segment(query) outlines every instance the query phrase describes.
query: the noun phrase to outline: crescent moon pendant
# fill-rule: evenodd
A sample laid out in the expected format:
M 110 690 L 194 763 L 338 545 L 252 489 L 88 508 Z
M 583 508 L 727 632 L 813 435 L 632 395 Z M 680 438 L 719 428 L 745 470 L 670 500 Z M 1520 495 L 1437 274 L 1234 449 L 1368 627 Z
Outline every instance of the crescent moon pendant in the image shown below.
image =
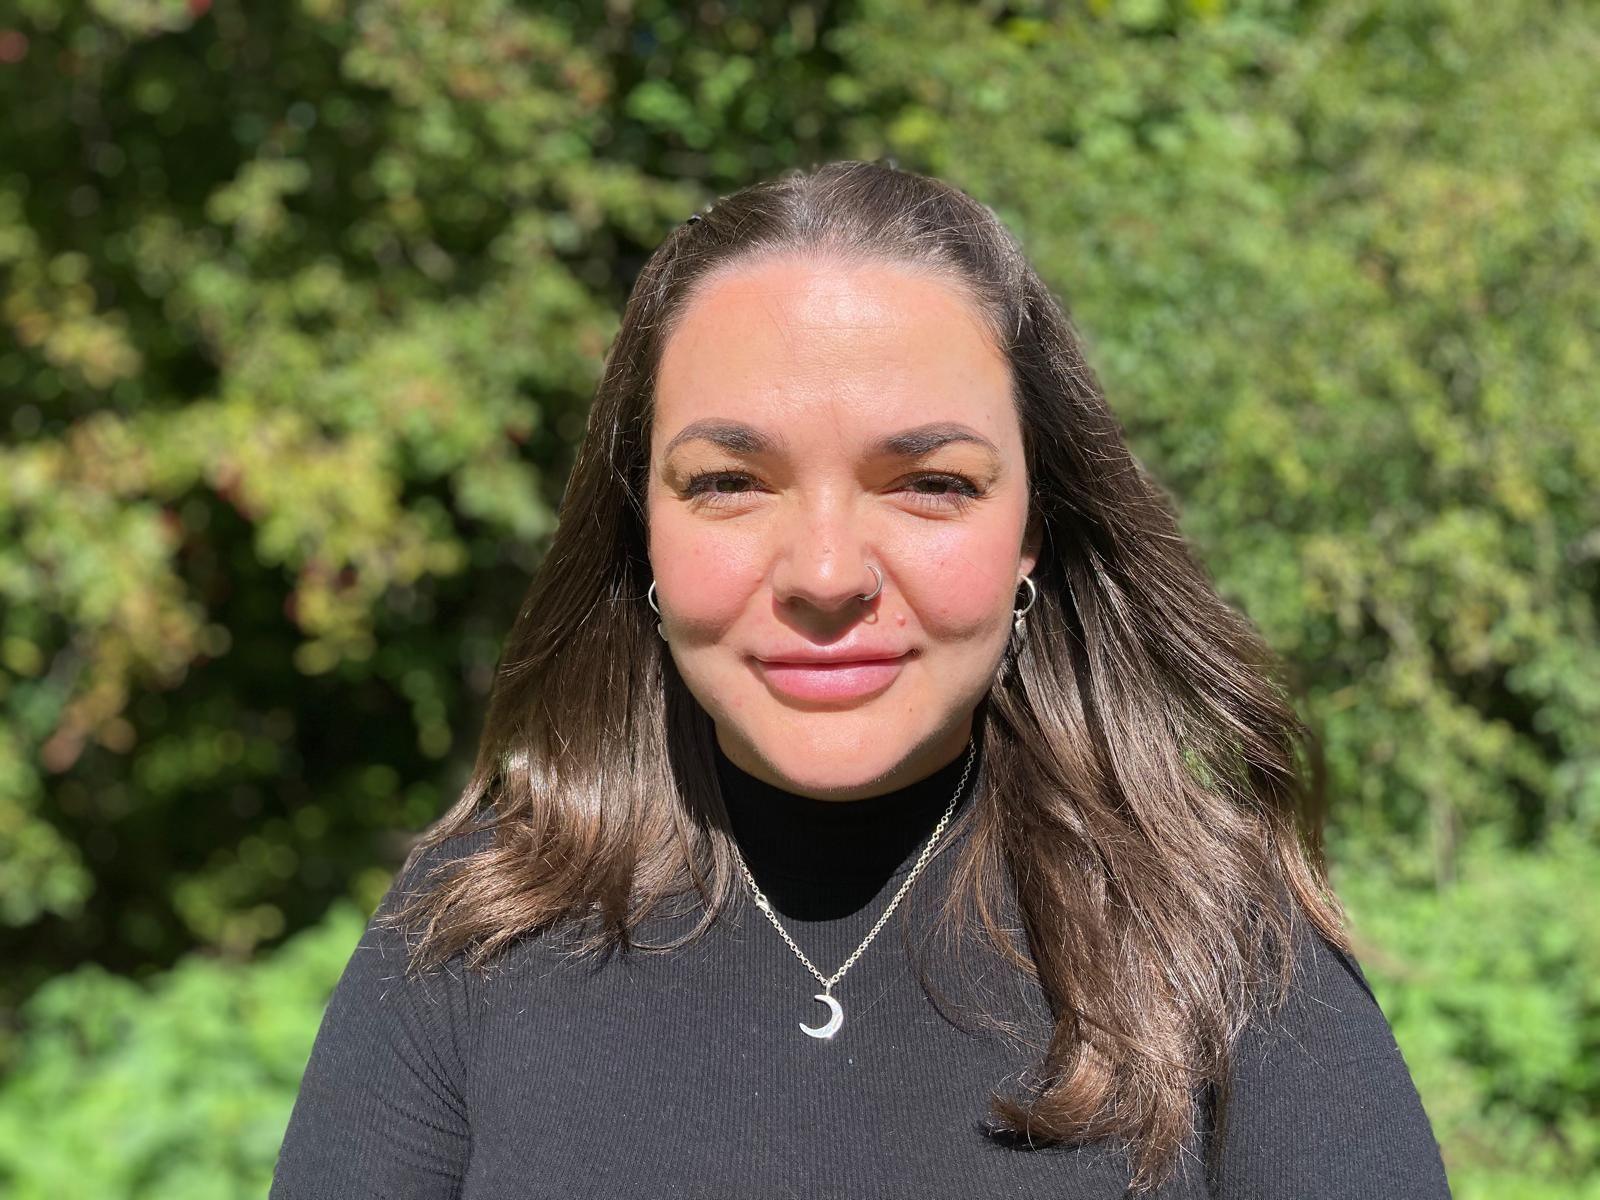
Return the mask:
M 827 994 L 816 994 L 813 999 L 825 1003 L 831 1010 L 830 1018 L 820 1027 L 810 1027 L 801 1022 L 800 1028 L 811 1037 L 824 1039 L 831 1038 L 842 1025 L 843 1017 L 842 1007 L 836 999 Z

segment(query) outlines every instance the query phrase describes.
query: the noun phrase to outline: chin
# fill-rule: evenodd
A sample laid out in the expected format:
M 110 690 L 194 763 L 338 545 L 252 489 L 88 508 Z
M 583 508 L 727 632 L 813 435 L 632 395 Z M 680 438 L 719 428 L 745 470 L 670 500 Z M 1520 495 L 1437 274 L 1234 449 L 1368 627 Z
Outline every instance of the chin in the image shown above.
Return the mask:
M 931 701 L 911 704 L 901 700 L 894 705 L 867 705 L 856 709 L 829 711 L 800 711 L 779 707 L 764 711 L 758 721 L 736 720 L 727 732 L 773 773 L 789 781 L 789 790 L 812 792 L 849 791 L 875 783 L 939 735 L 937 726 L 925 725 L 926 715 L 935 709 Z M 908 714 L 922 715 L 923 719 L 910 724 L 904 722 Z

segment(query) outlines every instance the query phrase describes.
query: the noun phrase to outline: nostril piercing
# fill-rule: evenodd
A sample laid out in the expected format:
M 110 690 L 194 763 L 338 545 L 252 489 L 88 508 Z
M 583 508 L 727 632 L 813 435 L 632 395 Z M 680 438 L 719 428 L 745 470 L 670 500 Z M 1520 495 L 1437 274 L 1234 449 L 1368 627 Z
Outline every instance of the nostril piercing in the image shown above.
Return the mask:
M 860 595 L 858 597 L 861 601 L 868 602 L 877 597 L 881 592 L 883 585 L 883 577 L 881 571 L 872 564 L 868 564 L 868 569 L 873 572 L 876 579 L 876 586 L 870 594 Z

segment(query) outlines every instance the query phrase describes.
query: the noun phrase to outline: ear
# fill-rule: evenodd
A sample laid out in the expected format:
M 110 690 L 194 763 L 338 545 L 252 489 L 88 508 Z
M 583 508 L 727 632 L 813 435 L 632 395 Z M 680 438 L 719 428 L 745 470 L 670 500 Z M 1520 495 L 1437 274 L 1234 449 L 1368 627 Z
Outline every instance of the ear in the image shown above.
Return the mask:
M 1044 527 L 1042 519 L 1036 510 L 1031 510 L 1029 520 L 1024 534 L 1023 545 L 1019 565 L 1023 574 L 1031 575 L 1037 566 L 1042 549 Z

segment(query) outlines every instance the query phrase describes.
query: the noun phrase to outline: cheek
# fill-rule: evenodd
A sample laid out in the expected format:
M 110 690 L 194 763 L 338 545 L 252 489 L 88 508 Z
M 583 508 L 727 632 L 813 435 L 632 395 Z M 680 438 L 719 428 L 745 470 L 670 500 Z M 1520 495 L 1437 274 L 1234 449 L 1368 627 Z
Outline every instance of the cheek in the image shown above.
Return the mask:
M 896 575 L 920 625 L 934 638 L 959 639 L 985 637 L 1009 620 L 1018 572 L 1016 547 L 1007 537 L 997 533 L 992 536 L 973 531 L 971 536 L 953 538 L 917 557 L 898 561 Z
M 684 635 L 697 630 L 710 636 L 734 623 L 747 606 L 751 591 L 759 585 L 761 574 L 759 549 L 747 538 L 728 536 L 726 527 L 678 521 L 666 517 L 653 521 L 650 532 L 650 558 L 657 585 L 658 602 L 671 613 L 675 624 Z
M 985 558 L 962 554 L 954 554 L 899 570 L 906 596 L 920 623 L 933 637 L 965 638 L 985 636 L 1010 610 L 1011 581 L 1016 570 L 1015 554 L 1008 560 L 1001 555 Z

